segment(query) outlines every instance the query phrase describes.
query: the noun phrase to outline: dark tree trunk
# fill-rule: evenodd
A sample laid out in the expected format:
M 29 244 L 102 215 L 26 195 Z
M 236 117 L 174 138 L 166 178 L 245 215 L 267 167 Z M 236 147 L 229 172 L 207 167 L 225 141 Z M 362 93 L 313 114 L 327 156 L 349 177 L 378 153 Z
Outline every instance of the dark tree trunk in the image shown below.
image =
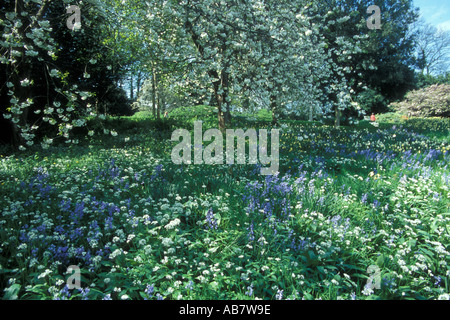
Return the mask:
M 133 75 L 131 75 L 130 80 L 130 99 L 133 100 L 134 100 L 134 94 L 133 79 Z
M 158 91 L 157 97 L 157 109 L 156 107 L 157 113 L 157 120 L 160 120 L 161 118 L 161 96 Z M 158 90 L 158 86 L 157 89 Z
M 341 125 L 341 112 L 337 106 L 336 105 L 335 116 L 336 114 L 335 125 L 336 127 L 340 127 Z
M 157 101 L 156 94 L 157 96 L 156 85 L 156 75 L 154 63 L 152 63 L 152 112 L 154 117 L 156 117 L 156 105 Z
M 275 96 L 271 96 L 270 101 L 270 107 L 272 114 L 272 124 L 273 126 L 277 126 L 278 124 L 277 105 L 276 98 Z
M 141 80 L 142 82 L 141 75 L 141 71 L 138 71 L 137 80 L 136 88 L 137 90 L 136 96 L 138 97 L 140 93 L 141 89 Z
M 220 81 L 216 81 L 213 83 L 215 96 L 217 102 L 218 116 L 218 122 L 219 128 L 223 133 L 225 130 L 226 126 L 224 113 L 222 109 L 224 101 L 226 97 L 225 92 L 221 93 L 220 92 Z
M 228 72 L 224 71 L 222 71 L 222 76 L 221 74 L 222 82 L 222 89 L 223 91 L 222 104 L 224 103 L 226 104 L 226 108 L 223 112 L 223 119 L 225 126 L 226 127 L 231 125 L 231 118 L 230 105 L 228 101 L 229 85 L 229 76 Z

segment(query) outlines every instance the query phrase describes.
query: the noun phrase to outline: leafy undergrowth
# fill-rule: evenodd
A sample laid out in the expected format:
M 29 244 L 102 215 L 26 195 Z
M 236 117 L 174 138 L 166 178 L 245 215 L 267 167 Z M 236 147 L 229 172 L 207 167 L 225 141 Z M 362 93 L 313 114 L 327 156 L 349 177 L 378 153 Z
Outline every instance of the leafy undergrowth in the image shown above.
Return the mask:
M 173 165 L 169 153 L 174 145 L 166 134 L 155 136 L 151 130 L 118 130 L 118 135 L 96 143 L 74 147 L 54 147 L 43 153 L 6 156 L 1 157 L 0 286 L 5 298 L 38 299 L 449 299 L 450 173 L 450 143 L 397 124 L 378 128 L 309 126 L 293 122 L 280 127 L 280 172 L 278 176 L 261 176 L 258 165 Z M 81 267 L 81 288 L 69 290 L 67 269 L 71 265 Z M 145 118 L 128 120 L 146 127 Z

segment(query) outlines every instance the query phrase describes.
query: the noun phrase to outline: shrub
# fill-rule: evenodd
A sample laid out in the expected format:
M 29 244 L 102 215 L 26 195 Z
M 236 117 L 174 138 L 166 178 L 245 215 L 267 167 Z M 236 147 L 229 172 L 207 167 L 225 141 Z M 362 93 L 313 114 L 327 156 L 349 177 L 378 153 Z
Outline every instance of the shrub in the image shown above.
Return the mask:
M 362 109 L 366 111 L 366 113 L 372 113 L 370 112 L 378 113 L 386 111 L 388 102 L 386 98 L 380 93 L 376 90 L 368 88 L 356 96 L 356 100 Z
M 406 96 L 404 101 L 392 104 L 393 108 L 399 112 L 408 116 L 429 117 L 450 117 L 450 85 L 443 84 L 441 85 L 433 85 L 429 87 L 409 92 Z
M 134 114 L 134 111 L 125 91 L 124 89 L 111 87 L 109 91 L 106 95 L 102 97 L 101 101 L 99 104 L 99 110 L 103 113 L 114 116 L 130 116 Z
M 393 123 L 400 123 L 405 120 L 407 119 L 407 117 L 398 113 L 389 112 L 387 113 L 381 114 L 377 114 L 376 117 L 377 121 L 379 122 L 392 124 Z

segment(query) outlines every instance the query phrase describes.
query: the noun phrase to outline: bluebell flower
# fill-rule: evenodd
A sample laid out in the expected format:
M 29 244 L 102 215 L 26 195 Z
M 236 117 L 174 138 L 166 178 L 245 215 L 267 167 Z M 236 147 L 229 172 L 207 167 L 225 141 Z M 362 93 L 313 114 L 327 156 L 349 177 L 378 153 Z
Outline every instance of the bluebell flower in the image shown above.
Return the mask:
M 151 297 L 153 294 L 154 290 L 154 286 L 153 284 L 151 285 L 147 285 L 146 290 L 145 292 L 147 292 L 145 293 Z
M 208 210 L 206 217 L 207 224 L 207 228 L 213 230 L 218 228 L 218 225 L 216 220 L 214 216 L 212 208 Z
M 192 290 L 193 288 L 193 282 L 191 279 L 188 284 L 187 284 L 185 288 L 188 290 Z
M 67 283 L 60 291 L 60 295 L 61 295 L 60 299 L 65 300 L 65 299 L 70 298 L 71 294 L 67 285 Z
M 82 296 L 82 300 L 88 300 L 88 297 L 87 296 L 90 291 L 90 289 L 88 288 L 82 289 L 84 288 L 81 288 L 77 290 L 81 291 L 80 292 Z
M 276 295 L 276 299 L 278 300 L 282 300 L 283 296 L 283 290 L 278 290 Z
M 380 206 L 380 202 L 378 200 L 374 200 L 373 205 L 374 208 L 378 208 Z
M 252 296 L 253 294 L 253 284 L 249 284 L 251 285 L 247 287 L 247 291 L 248 290 L 245 294 L 249 296 Z
M 115 229 L 114 228 L 113 222 L 113 218 L 114 217 L 110 216 L 106 218 L 105 219 L 105 224 L 104 222 L 105 228 L 106 231 L 111 230 Z
M 364 204 L 368 203 L 367 202 L 368 194 L 366 193 L 362 195 L 361 202 Z
M 435 286 L 439 286 L 441 282 L 442 278 L 440 276 L 436 276 L 434 277 L 436 280 L 434 284 Z
M 255 240 L 254 231 L 254 226 L 253 221 L 247 229 L 249 231 L 247 235 L 249 242 L 253 242 Z

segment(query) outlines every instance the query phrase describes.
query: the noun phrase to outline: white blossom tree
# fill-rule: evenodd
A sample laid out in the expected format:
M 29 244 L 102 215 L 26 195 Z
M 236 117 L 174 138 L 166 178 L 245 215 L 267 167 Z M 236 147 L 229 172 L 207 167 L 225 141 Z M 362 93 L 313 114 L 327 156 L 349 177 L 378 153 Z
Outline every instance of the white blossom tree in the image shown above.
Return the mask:
M 339 108 L 350 107 L 349 89 L 345 81 L 344 71 L 331 59 L 327 44 L 321 34 L 320 20 L 313 21 L 312 17 L 318 12 L 317 6 L 312 1 L 263 1 L 249 0 L 231 1 L 209 0 L 188 0 L 184 1 L 166 1 L 163 10 L 172 14 L 172 20 L 191 41 L 192 46 L 197 49 L 197 54 L 190 57 L 190 65 L 195 66 L 195 76 L 204 75 L 200 80 L 208 79 L 218 108 L 219 127 L 223 129 L 230 120 L 230 112 L 232 96 L 246 97 L 272 110 L 274 122 L 276 122 L 276 114 L 288 105 L 295 110 L 309 108 L 310 113 L 323 113 L 323 109 L 332 105 L 326 101 L 333 92 L 338 99 Z M 353 42 L 347 42 L 344 38 L 337 40 L 341 47 L 332 49 L 339 55 L 349 55 L 356 49 Z
M 107 23 L 103 28 L 102 39 L 110 54 L 122 60 L 111 68 L 128 70 L 132 93 L 134 75 L 139 74 L 138 86 L 148 78 L 152 85 L 152 102 L 155 114 L 160 115 L 162 86 L 171 86 L 174 81 L 193 88 L 202 96 L 216 104 L 219 128 L 223 130 L 230 125 L 233 101 L 239 100 L 271 110 L 274 125 L 282 112 L 309 113 L 309 119 L 335 110 L 339 125 L 340 111 L 356 106 L 346 75 L 352 72 L 352 66 L 345 62 L 360 50 L 358 44 L 362 37 L 350 38 L 335 33 L 332 41 L 323 34 L 331 28 L 337 30 L 349 17 L 333 18 L 333 9 L 323 17 L 321 7 L 313 1 L 237 0 L 164 0 L 149 0 L 144 2 L 136 0 L 87 0 L 80 9 L 85 8 L 104 18 Z M 59 44 L 52 38 L 52 27 L 47 18 L 52 2 L 48 0 L 11 0 L 2 8 L 0 22 L 3 32 L 0 44 L 0 61 L 5 67 L 7 76 L 6 83 L 9 106 L 1 113 L 13 124 L 15 143 L 22 149 L 33 144 L 40 124 L 30 122 L 30 111 L 41 115 L 39 122 L 58 127 L 60 136 L 71 142 L 70 131 L 86 124 L 86 116 L 95 115 L 93 107 L 88 104 L 89 93 L 80 90 L 50 61 L 58 55 Z M 49 98 L 45 108 L 35 108 L 32 87 L 35 83 L 30 70 L 37 61 L 44 67 L 44 77 L 56 87 L 57 95 Z M 85 29 L 76 27 L 71 32 L 82 36 Z M 49 145 L 52 139 L 48 137 L 41 141 L 44 147 Z M 98 63 L 96 58 L 89 60 L 92 65 Z M 74 5 L 68 0 L 63 0 L 67 6 Z M 91 76 L 86 69 L 85 78 Z
M 35 143 L 36 133 L 42 123 L 58 128 L 58 136 L 65 138 L 67 142 L 75 142 L 70 137 L 70 133 L 73 128 L 85 126 L 86 121 L 76 106 L 89 98 L 89 93 L 78 90 L 78 86 L 63 82 L 64 75 L 51 61 L 57 56 L 58 45 L 51 36 L 52 27 L 46 17 L 51 4 L 50 0 L 15 0 L 8 3 L 1 9 L 0 25 L 2 29 L 2 38 L 0 42 L 0 62 L 6 73 L 6 83 L 9 105 L 2 112 L 4 118 L 9 120 L 12 124 L 14 145 L 21 150 L 25 150 L 27 146 L 31 146 Z M 58 97 L 48 102 L 44 109 L 34 107 L 35 93 L 31 89 L 35 83 L 32 73 L 33 68 L 37 64 L 42 67 L 42 72 L 48 83 L 57 84 L 56 89 Z M 55 137 L 44 137 L 41 142 L 43 147 L 48 147 Z M 30 122 L 30 112 L 42 115 L 37 122 Z M 63 0 L 68 6 L 71 1 Z M 73 32 L 83 32 L 75 28 Z M 89 107 L 83 110 L 91 111 Z M 67 12 L 62 12 L 63 17 Z

